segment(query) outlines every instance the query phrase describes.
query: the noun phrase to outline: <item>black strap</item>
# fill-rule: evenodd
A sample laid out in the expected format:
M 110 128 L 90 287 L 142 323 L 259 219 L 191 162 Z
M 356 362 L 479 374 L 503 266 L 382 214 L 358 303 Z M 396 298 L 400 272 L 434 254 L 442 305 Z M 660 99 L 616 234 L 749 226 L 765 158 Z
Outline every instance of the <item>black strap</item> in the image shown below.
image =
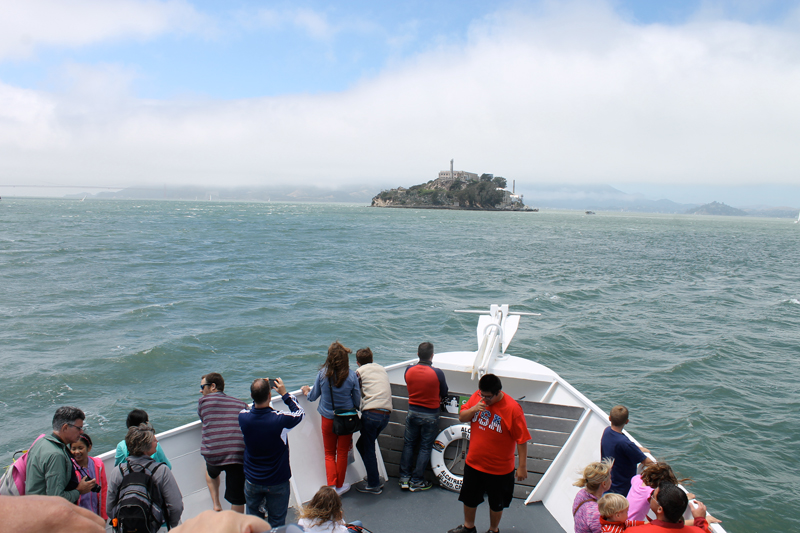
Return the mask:
M 70 479 L 68 480 L 64 490 L 69 491 L 76 490 L 78 485 L 80 484 L 80 480 L 75 472 L 75 468 L 70 468 Z M 63 449 L 69 463 L 74 466 L 78 466 L 71 452 L 65 444 Z
M 327 378 L 327 382 L 329 386 L 329 388 L 331 399 L 332 409 L 335 415 L 336 408 L 335 407 L 333 392 L 332 388 L 333 386 L 329 378 Z

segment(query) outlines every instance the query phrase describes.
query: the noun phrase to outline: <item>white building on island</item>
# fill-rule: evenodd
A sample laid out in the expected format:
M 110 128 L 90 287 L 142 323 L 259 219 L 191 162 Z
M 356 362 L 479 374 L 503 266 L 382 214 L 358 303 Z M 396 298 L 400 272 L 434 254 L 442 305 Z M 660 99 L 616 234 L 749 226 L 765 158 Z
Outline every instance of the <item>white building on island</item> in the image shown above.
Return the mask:
M 453 169 L 453 159 L 451 159 L 450 166 L 450 170 L 443 170 L 438 173 L 438 179 L 448 183 L 448 185 L 458 180 L 466 182 L 469 181 L 476 181 L 480 178 L 478 174 L 460 170 L 455 172 Z

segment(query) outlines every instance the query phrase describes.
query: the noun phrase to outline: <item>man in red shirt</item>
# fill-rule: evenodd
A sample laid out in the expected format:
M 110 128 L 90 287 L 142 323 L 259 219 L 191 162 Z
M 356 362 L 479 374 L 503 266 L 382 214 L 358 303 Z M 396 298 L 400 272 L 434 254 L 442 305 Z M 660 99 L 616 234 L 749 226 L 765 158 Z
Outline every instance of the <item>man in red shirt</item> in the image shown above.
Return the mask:
M 413 492 L 428 490 L 433 485 L 423 477 L 425 470 L 429 466 L 432 447 L 438 431 L 438 423 L 441 400 L 448 395 L 448 388 L 443 371 L 433 366 L 434 346 L 429 342 L 422 342 L 418 348 L 419 362 L 406 368 L 404 376 L 407 385 L 408 397 L 408 409 L 405 426 L 403 451 L 401 455 L 399 480 L 401 489 Z M 413 450 L 418 443 L 420 449 L 414 462 Z
M 708 533 L 709 529 L 706 517 L 706 507 L 702 502 L 695 500 L 696 506 L 691 509 L 694 520 L 694 525 L 684 525 L 683 515 L 688 503 L 688 498 L 685 492 L 681 488 L 670 482 L 662 482 L 651 495 L 649 500 L 650 508 L 656 516 L 656 520 L 644 525 L 628 528 L 631 533 L 641 533 L 672 532 L 679 531 L 683 533 Z
M 464 505 L 464 523 L 447 533 L 476 533 L 475 521 L 477 506 L 484 501 L 484 494 L 488 495 L 490 511 L 490 532 L 498 532 L 503 510 L 512 502 L 515 478 L 520 481 L 527 479 L 527 443 L 531 438 L 521 406 L 512 398 L 503 393 L 500 379 L 495 374 L 486 374 L 479 380 L 479 388 L 462 407 L 458 417 L 461 422 L 471 422 L 470 442 L 459 499 Z M 515 477 L 515 450 L 519 458 Z

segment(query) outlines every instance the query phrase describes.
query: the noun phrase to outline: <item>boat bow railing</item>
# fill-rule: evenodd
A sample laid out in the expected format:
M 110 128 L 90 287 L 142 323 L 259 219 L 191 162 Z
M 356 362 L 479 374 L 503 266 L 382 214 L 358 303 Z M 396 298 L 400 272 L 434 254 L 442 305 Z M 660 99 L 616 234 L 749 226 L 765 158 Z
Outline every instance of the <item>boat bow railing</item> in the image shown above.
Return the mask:
M 475 310 L 455 310 L 456 313 L 465 313 L 480 314 L 477 330 L 478 342 L 478 349 L 471 370 L 471 379 L 480 378 L 488 372 L 493 362 L 506 358 L 505 352 L 516 332 L 522 315 L 535 316 L 540 316 L 540 313 L 510 312 L 507 304 L 500 305 L 492 304 L 488 312 Z

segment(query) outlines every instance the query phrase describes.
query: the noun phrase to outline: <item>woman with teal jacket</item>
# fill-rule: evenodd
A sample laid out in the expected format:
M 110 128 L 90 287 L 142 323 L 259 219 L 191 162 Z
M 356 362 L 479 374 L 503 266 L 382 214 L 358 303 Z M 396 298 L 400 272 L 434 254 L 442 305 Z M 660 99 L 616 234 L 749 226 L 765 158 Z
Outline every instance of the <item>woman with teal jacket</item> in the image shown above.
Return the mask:
M 126 428 L 137 427 L 143 423 L 149 423 L 149 418 L 147 413 L 143 410 L 139 409 L 135 409 L 128 414 L 126 424 Z M 124 439 L 116 446 L 115 461 L 116 466 L 127 460 L 129 453 Z M 151 456 L 155 461 L 164 463 L 171 471 L 172 467 L 171 463 L 164 453 L 159 443 L 157 446 L 155 454 Z

